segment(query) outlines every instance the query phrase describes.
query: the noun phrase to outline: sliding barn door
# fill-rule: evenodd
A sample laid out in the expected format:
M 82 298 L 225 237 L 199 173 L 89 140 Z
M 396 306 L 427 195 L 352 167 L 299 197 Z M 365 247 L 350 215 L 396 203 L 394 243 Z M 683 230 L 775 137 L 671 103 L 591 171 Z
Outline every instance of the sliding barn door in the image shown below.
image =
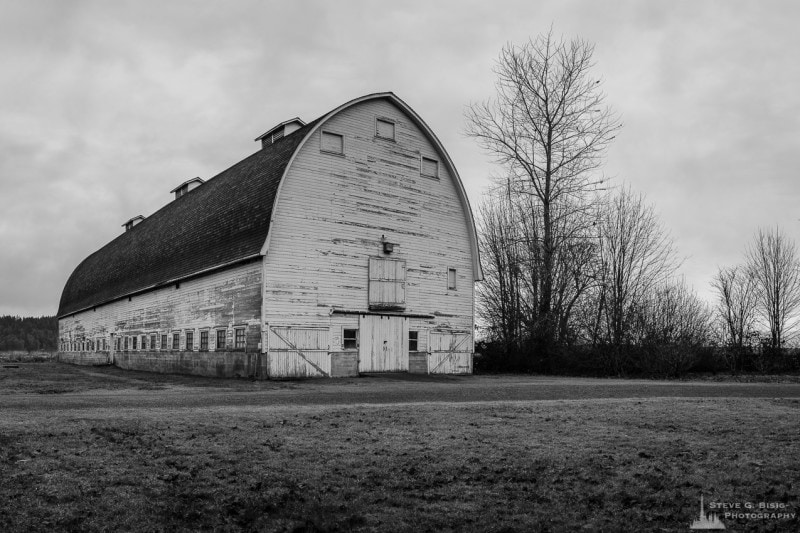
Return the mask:
M 383 372 L 408 371 L 408 319 L 404 317 L 373 315 L 361 315 L 359 331 L 360 340 L 359 345 L 359 372 Z

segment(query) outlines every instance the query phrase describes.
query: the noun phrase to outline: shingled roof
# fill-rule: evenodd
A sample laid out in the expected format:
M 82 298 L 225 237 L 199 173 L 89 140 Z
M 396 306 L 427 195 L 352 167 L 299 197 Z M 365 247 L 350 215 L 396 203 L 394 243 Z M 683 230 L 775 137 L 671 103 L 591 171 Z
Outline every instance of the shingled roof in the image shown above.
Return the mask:
M 286 166 L 307 132 L 314 128 L 318 119 L 259 151 L 207 181 L 199 187 L 174 200 L 88 257 L 80 263 L 68 280 L 61 296 L 58 313 L 61 317 L 139 292 L 166 285 L 191 276 L 258 257 L 267 237 L 275 195 Z

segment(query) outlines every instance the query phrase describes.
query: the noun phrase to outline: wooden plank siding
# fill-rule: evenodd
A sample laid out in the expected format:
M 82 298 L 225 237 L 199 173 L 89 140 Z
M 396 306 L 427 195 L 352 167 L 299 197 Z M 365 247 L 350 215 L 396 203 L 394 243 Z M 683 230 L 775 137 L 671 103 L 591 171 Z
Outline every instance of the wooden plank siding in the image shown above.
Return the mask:
M 107 354 L 107 360 L 125 368 L 166 372 L 180 372 L 216 376 L 255 375 L 257 360 L 229 354 L 260 353 L 260 316 L 262 304 L 262 270 L 261 259 L 251 262 L 157 289 L 67 316 L 59 320 L 59 338 L 68 344 L 90 339 L 95 341 L 91 352 L 101 351 Z M 94 356 L 69 351 L 59 354 L 63 360 L 78 363 L 92 360 Z M 136 351 L 131 342 L 128 350 L 124 350 L 124 343 L 115 351 L 115 339 L 138 339 Z M 236 329 L 244 329 L 246 346 L 240 349 L 235 346 Z M 208 351 L 200 351 L 201 331 L 208 332 Z M 217 331 L 224 331 L 226 346 L 216 346 Z M 180 344 L 177 350 L 172 350 L 172 338 L 177 332 Z M 192 346 L 186 349 L 187 332 L 192 332 Z M 167 336 L 168 347 L 162 347 L 162 334 Z M 156 347 L 152 347 L 151 336 L 156 335 Z
M 335 114 L 316 130 L 299 150 L 287 172 L 275 207 L 264 264 L 264 322 L 274 326 L 329 326 L 333 350 L 341 350 L 342 326 L 331 312 L 338 310 L 360 312 L 370 310 L 370 293 L 381 292 L 386 299 L 403 299 L 402 305 L 391 305 L 401 314 L 431 317 L 408 319 L 403 332 L 407 361 L 408 328 L 419 330 L 420 350 L 426 350 L 428 330 L 473 330 L 473 293 L 474 277 L 468 217 L 457 193 L 457 187 L 435 146 L 405 112 L 385 98 L 359 102 Z M 370 258 L 392 259 L 395 268 L 402 264 L 405 282 L 400 296 L 397 290 L 398 270 L 392 281 L 386 271 L 370 270 Z M 333 154 L 321 150 L 321 130 L 344 136 L 344 154 Z M 394 122 L 395 140 L 388 139 L 376 134 L 376 118 Z M 438 178 L 421 176 L 422 156 L 438 161 Z M 456 268 L 457 290 L 448 290 L 447 268 Z M 383 240 L 393 244 L 392 254 L 383 253 Z M 384 275 L 386 279 L 378 280 L 376 274 Z

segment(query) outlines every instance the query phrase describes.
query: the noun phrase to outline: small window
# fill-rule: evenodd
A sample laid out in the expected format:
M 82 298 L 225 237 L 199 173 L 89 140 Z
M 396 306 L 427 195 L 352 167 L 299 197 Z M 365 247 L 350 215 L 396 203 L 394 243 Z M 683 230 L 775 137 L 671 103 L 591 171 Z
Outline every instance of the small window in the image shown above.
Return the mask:
M 447 277 L 448 289 L 451 290 L 455 290 L 456 288 L 456 269 L 452 268 L 448 268 L 448 273 Z
M 175 332 L 174 334 L 173 332 L 172 345 L 172 349 L 175 350 L 179 350 L 180 338 L 180 334 L 179 332 Z
M 137 336 L 133 336 L 131 340 L 131 349 L 134 351 L 138 350 L 137 349 L 137 340 L 138 340 Z
M 226 345 L 226 330 L 222 329 L 223 330 L 217 330 L 216 335 L 216 350 L 220 351 L 225 349 Z
M 386 139 L 395 140 L 395 123 L 386 119 L 376 118 L 376 136 Z
M 244 328 L 237 328 L 235 331 L 235 349 L 244 349 L 246 346 L 246 337 Z
M 157 335 L 155 334 L 151 334 L 150 339 L 150 348 L 151 350 L 155 350 L 156 349 Z
M 145 335 L 143 335 L 141 341 L 141 349 L 143 350 L 147 350 L 147 341 L 148 337 Z
M 428 177 L 438 178 L 438 161 L 426 157 L 422 157 L 421 166 L 421 175 Z
M 161 337 L 160 345 L 160 349 L 165 350 L 168 348 L 168 338 L 167 334 L 162 334 Z
M 208 331 L 201 331 L 200 334 L 200 351 L 208 351 Z
M 194 349 L 193 331 L 186 331 L 186 351 L 193 351 Z
M 321 151 L 334 154 L 343 154 L 344 150 L 344 139 L 342 135 L 323 131 L 321 135 Z
M 414 352 L 418 351 L 418 337 L 419 331 L 409 331 L 409 351 Z
M 358 344 L 357 339 L 358 329 L 343 329 L 343 350 L 353 350 L 358 348 Z

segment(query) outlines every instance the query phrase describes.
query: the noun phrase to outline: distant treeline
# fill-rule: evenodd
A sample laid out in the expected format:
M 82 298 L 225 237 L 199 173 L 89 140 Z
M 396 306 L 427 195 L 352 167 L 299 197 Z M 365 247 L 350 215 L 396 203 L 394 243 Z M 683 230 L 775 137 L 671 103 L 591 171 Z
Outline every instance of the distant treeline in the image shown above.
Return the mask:
M 37 317 L 0 316 L 0 351 L 22 350 L 31 351 L 40 350 L 55 351 L 58 337 L 58 322 L 55 316 Z

